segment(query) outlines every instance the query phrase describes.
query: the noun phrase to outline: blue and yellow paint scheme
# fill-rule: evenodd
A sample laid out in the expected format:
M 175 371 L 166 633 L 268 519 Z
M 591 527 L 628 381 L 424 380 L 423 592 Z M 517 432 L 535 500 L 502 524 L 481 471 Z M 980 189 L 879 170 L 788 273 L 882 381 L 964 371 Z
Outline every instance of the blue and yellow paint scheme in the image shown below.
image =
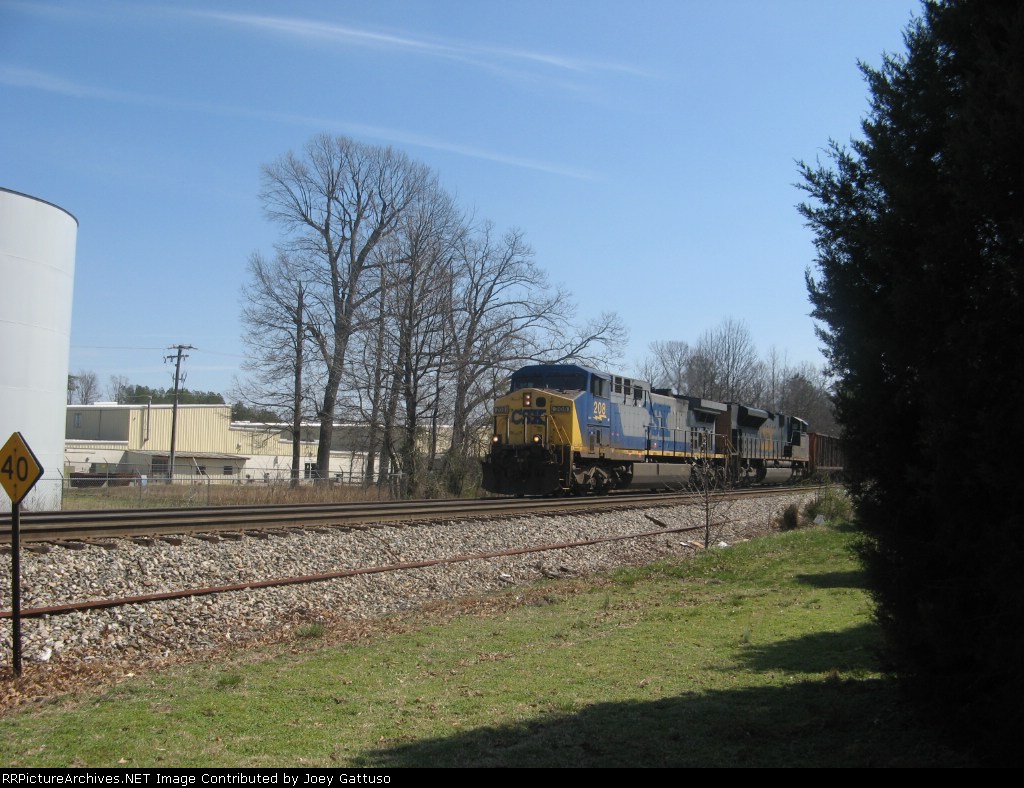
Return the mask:
M 496 494 L 537 495 L 601 493 L 620 488 L 680 489 L 695 478 L 720 482 L 764 479 L 768 468 L 794 468 L 794 436 L 799 447 L 801 420 L 743 406 L 651 390 L 647 383 L 572 364 L 539 364 L 524 367 L 512 375 L 509 393 L 496 398 L 490 450 L 483 460 L 483 489 Z

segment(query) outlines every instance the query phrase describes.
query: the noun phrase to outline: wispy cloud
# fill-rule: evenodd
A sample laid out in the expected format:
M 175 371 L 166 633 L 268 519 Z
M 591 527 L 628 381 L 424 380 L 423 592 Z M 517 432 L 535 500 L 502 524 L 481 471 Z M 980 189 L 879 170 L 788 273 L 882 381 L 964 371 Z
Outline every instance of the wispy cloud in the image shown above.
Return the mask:
M 344 129 L 350 133 L 373 137 L 393 144 L 406 145 L 441 151 L 476 159 L 489 161 L 519 168 L 533 170 L 580 180 L 596 181 L 600 178 L 592 171 L 544 161 L 513 156 L 470 146 L 447 142 L 391 129 L 355 124 L 341 124 Z
M 189 15 L 241 27 L 259 29 L 308 41 L 325 41 L 352 46 L 394 51 L 415 55 L 471 62 L 487 68 L 506 68 L 511 63 L 545 67 L 553 70 L 583 75 L 601 72 L 613 72 L 637 76 L 650 76 L 643 70 L 627 64 L 590 60 L 528 50 L 489 46 L 449 40 L 431 39 L 404 33 L 382 32 L 306 19 L 203 11 L 184 11 Z
M 125 100 L 126 94 L 115 91 L 85 86 L 60 77 L 29 69 L 11 66 L 0 65 L 0 84 L 4 84 L 12 87 L 36 90 L 80 98 L 96 98 L 115 101 Z
M 441 151 L 476 159 L 583 180 L 598 180 L 592 172 L 555 163 L 525 158 L 418 135 L 401 130 L 348 122 L 334 118 L 318 117 L 228 106 L 223 104 L 177 100 L 153 95 L 105 89 L 79 83 L 43 72 L 0 64 L 0 85 L 46 92 L 82 99 L 91 99 L 223 116 L 242 117 L 306 127 L 315 131 L 326 129 L 379 140 L 387 144 L 406 145 Z
M 191 9 L 174 6 L 142 6 L 136 3 L 111 0 L 101 3 L 72 4 L 34 0 L 0 0 L 0 9 L 64 22 L 100 18 L 138 23 L 171 17 L 196 19 L 243 28 L 259 30 L 308 42 L 323 42 L 468 62 L 491 69 L 507 71 L 511 64 L 538 66 L 567 74 L 617 73 L 639 77 L 653 77 L 657 75 L 631 64 L 566 56 L 561 54 L 443 39 L 399 31 L 382 31 L 330 23 L 312 19 Z

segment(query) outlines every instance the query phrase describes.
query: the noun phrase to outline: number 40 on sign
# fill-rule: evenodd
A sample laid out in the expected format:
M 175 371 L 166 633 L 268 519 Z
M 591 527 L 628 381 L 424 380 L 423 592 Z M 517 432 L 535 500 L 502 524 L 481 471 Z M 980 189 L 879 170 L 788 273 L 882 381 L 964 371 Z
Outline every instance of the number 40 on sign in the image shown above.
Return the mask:
M 0 482 L 14 504 L 19 504 L 43 474 L 44 470 L 20 433 L 15 431 L 0 450 Z

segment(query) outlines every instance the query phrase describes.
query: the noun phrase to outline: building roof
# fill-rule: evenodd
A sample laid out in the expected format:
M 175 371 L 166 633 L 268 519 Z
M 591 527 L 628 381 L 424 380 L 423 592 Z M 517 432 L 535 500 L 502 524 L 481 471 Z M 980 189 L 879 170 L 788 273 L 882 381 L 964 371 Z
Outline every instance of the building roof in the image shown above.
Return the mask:
M 175 451 L 175 457 L 179 459 L 185 459 L 189 458 L 196 459 L 227 460 L 238 460 L 245 461 L 249 459 L 247 455 L 207 452 Z M 153 457 L 169 458 L 170 452 L 166 451 L 136 450 L 129 450 L 129 453 Z

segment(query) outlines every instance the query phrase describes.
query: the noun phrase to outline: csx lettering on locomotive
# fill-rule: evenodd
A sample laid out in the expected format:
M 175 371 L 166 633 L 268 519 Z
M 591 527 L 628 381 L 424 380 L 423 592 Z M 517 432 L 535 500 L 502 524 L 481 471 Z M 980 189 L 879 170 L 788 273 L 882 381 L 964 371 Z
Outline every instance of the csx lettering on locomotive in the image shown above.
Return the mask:
M 518 425 L 522 424 L 537 425 L 543 425 L 546 420 L 546 415 L 544 409 L 524 408 L 511 410 L 510 418 L 512 423 Z

